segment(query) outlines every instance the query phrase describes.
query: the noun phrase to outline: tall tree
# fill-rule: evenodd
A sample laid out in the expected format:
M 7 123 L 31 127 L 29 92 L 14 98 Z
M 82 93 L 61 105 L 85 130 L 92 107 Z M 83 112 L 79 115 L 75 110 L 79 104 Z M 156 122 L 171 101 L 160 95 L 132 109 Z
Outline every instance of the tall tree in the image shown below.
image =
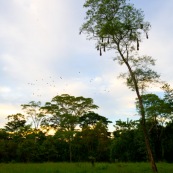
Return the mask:
M 57 130 L 60 130 L 56 133 L 61 133 L 61 135 L 66 136 L 66 140 L 68 141 L 69 145 L 69 157 L 71 162 L 72 160 L 72 142 L 74 134 L 76 129 L 75 129 L 79 122 L 79 117 L 86 113 L 90 112 L 91 110 L 99 108 L 98 107 L 98 106 L 94 104 L 92 99 L 90 98 L 85 98 L 81 96 L 79 97 L 71 96 L 67 94 L 61 94 L 63 95 L 58 95 L 53 98 L 51 102 L 47 102 L 43 108 L 42 106 L 42 109 L 47 110 L 48 118 L 47 117 L 43 123 L 43 125 L 45 125 L 53 127 Z
M 102 56 L 102 51 L 106 51 L 106 49 L 116 51 L 117 56 L 114 60 L 118 60 L 119 64 L 127 67 L 128 73 L 121 75 L 126 77 L 127 84 L 134 92 L 135 90 L 139 103 L 140 112 L 141 118 L 141 123 L 143 130 L 147 151 L 153 172 L 157 172 L 157 168 L 154 159 L 150 144 L 145 122 L 145 112 L 141 95 L 143 91 L 151 82 L 155 82 L 159 76 L 159 75 L 152 70 L 148 65 L 154 65 L 154 61 L 151 57 L 145 56 L 138 56 L 137 51 L 139 48 L 144 33 L 148 39 L 148 32 L 150 27 L 149 23 L 144 21 L 144 16 L 142 11 L 136 8 L 125 0 L 86 0 L 83 7 L 87 8 L 86 16 L 85 20 L 87 21 L 81 26 L 80 32 L 83 32 L 87 34 L 89 39 L 97 40 L 96 47 Z
M 40 101 L 38 102 L 32 101 L 27 104 L 25 104 L 21 105 L 23 110 L 26 112 L 27 116 L 31 121 L 31 122 L 35 129 L 39 129 L 41 122 L 43 119 L 44 115 L 42 111 L 40 110 L 41 106 L 41 102 Z

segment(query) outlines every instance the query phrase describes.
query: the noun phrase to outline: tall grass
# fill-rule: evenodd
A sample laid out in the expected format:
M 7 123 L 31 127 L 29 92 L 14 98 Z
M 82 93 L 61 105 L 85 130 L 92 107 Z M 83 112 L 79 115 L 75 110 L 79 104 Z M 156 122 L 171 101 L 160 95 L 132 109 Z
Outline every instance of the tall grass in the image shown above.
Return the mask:
M 14 163 L 2 164 L 1 162 L 0 167 L 0 173 L 114 173 L 112 172 L 121 173 L 152 173 L 149 163 L 111 163 L 113 164 L 105 163 L 96 163 L 94 167 L 89 163 L 29 163 L 25 164 L 19 163 Z M 163 163 L 159 163 L 157 164 L 159 172 L 160 173 L 172 173 L 173 171 L 173 164 Z

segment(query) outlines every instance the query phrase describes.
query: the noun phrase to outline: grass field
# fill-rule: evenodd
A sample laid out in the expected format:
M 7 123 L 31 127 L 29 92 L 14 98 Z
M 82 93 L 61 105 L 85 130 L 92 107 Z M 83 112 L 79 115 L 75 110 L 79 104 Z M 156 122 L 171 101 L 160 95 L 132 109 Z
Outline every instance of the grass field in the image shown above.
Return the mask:
M 0 163 L 0 173 L 115 173 L 152 173 L 149 163 L 110 163 L 112 164 L 106 163 L 96 163 L 94 167 L 92 167 L 90 163 L 29 163 L 25 164 L 19 163 L 7 163 L 9 164 Z M 173 164 L 163 163 L 158 163 L 157 165 L 159 172 L 160 173 L 172 173 L 173 171 Z

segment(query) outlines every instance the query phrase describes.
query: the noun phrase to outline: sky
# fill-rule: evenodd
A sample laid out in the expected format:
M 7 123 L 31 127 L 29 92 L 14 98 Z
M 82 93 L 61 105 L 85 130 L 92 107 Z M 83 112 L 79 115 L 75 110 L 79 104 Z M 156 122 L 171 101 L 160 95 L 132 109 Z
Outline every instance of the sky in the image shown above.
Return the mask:
M 85 14 L 86 9 L 82 8 L 85 0 L 30 0 L 0 0 L 0 129 L 7 123 L 7 115 L 15 114 L 22 111 L 20 104 L 26 104 L 32 101 L 41 101 L 43 105 L 58 94 L 68 94 L 74 96 L 82 96 L 86 98 L 92 98 L 95 104 L 99 106 L 99 110 L 94 111 L 114 122 L 109 126 L 112 131 L 116 120 L 136 119 L 140 119 L 136 114 L 134 101 L 136 97 L 135 93 L 128 89 L 122 80 L 116 78 L 124 69 L 112 60 L 116 55 L 112 52 L 108 52 L 100 56 L 95 47 L 95 42 L 86 40 L 86 34 L 79 35 L 79 29 L 84 22 Z M 161 0 L 131 0 L 135 7 L 143 9 L 145 16 L 145 20 L 150 22 L 152 27 L 149 33 L 149 39 L 142 42 L 139 53 L 151 56 L 157 60 L 155 69 L 161 76 L 162 80 L 166 81 L 173 87 L 173 70 L 172 66 L 173 62 L 173 20 L 171 19 L 173 15 L 173 1 L 169 0 L 165 1 Z M 158 88 L 150 88 L 151 92 L 159 92 Z

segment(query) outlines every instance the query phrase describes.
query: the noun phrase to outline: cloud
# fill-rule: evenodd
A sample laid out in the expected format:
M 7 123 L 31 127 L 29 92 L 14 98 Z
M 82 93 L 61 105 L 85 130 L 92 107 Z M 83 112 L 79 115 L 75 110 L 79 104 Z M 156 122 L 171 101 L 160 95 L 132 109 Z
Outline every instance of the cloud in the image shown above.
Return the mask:
M 6 123 L 7 123 L 7 119 L 6 119 L 8 115 L 10 115 L 15 114 L 20 112 L 21 114 L 21 110 L 20 106 L 12 104 L 4 104 L 0 103 L 0 128 L 3 128 Z
M 8 93 L 12 90 L 8 87 L 0 87 L 0 91 L 1 95 L 3 93 Z
M 136 97 L 135 93 L 131 92 L 121 80 L 117 78 L 118 74 L 126 70 L 126 68 L 120 66 L 112 60 L 115 56 L 115 52 L 106 52 L 100 57 L 95 47 L 95 42 L 86 40 L 86 35 L 79 35 L 79 29 L 84 21 L 85 11 L 82 7 L 85 0 L 76 2 L 69 0 L 61 1 L 53 0 L 49 1 L 43 0 L 30 0 L 28 1 L 16 0 L 10 1 L 0 1 L 0 77 L 1 81 L 0 86 L 0 93 L 2 118 L 4 113 L 8 114 L 19 110 L 18 105 L 27 103 L 32 100 L 45 102 L 50 100 L 58 94 L 67 93 L 73 95 L 93 98 L 95 104 L 100 107 L 98 111 L 101 115 L 105 116 L 113 120 L 120 119 L 129 117 L 134 118 L 135 110 L 135 106 L 134 102 Z M 162 74 L 163 79 L 173 84 L 172 79 L 172 69 L 169 65 L 173 63 L 172 56 L 172 32 L 173 22 L 169 19 L 172 13 L 172 7 L 173 3 L 169 1 L 165 2 L 158 0 L 157 3 L 153 1 L 148 6 L 148 2 L 141 2 L 139 3 L 135 1 L 135 5 L 141 7 L 146 15 L 147 20 L 151 20 L 152 28 L 149 34 L 149 39 L 140 44 L 140 53 L 150 55 L 154 58 L 158 59 L 155 69 Z M 158 9 L 153 12 L 153 8 Z M 152 88 L 152 93 L 156 89 Z M 156 4 L 158 8 L 155 8 Z

